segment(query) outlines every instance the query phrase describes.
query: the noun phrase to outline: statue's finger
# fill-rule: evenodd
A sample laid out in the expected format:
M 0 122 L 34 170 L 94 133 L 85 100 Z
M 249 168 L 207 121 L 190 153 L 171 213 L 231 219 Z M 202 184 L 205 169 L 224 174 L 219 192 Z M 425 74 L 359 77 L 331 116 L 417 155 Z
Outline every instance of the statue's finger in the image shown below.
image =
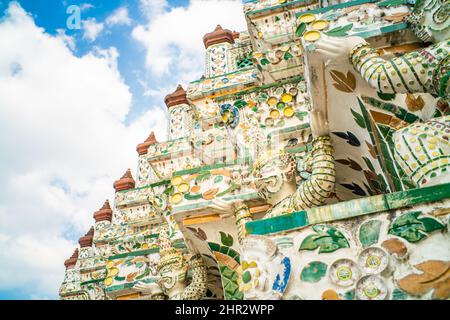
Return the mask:
M 329 56 L 331 55 L 327 50 L 321 49 L 315 49 L 315 52 L 318 53 L 319 53 L 325 56 Z
M 222 207 L 215 205 L 211 205 L 208 207 L 212 210 L 217 210 L 215 211 L 220 210 L 218 211 L 222 210 Z
M 336 46 L 329 44 L 325 42 L 319 42 L 315 44 L 316 50 L 319 49 L 326 50 L 324 51 L 332 52 L 336 51 Z
M 234 202 L 230 201 L 220 200 L 221 203 L 224 208 L 229 208 L 233 203 Z
M 315 52 L 320 54 L 324 56 L 330 57 L 331 55 L 328 51 L 321 49 L 316 49 Z
M 323 34 L 319 41 L 316 42 L 316 46 L 318 44 L 322 44 L 330 46 L 335 46 L 340 45 L 341 42 L 337 41 L 336 40 L 336 39 L 329 37 L 325 37 Z
M 341 39 L 335 38 L 337 37 L 332 37 L 322 34 L 321 41 L 323 40 L 324 41 L 329 44 L 333 44 L 338 45 L 343 41 L 341 37 Z

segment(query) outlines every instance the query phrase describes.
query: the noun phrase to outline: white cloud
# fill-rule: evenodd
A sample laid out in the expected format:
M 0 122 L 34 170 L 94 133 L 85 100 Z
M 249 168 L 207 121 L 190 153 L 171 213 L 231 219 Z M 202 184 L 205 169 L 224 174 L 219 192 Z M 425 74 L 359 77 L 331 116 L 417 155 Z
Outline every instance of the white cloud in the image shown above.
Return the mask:
M 132 32 L 133 37 L 144 45 L 146 52 L 146 65 L 152 73 L 158 76 L 162 76 L 174 73 L 183 75 L 182 81 L 189 82 L 202 75 L 204 58 L 204 46 L 202 40 L 204 34 L 213 31 L 217 24 L 221 24 L 225 28 L 238 31 L 246 29 L 242 5 L 241 1 L 233 1 L 213 0 L 209 1 L 191 0 L 187 7 L 168 8 L 166 1 L 141 0 L 141 9 L 149 16 L 147 25 L 137 25 Z
M 118 74 L 119 73 L 117 63 L 117 59 L 119 58 L 119 54 L 118 50 L 114 47 L 111 47 L 107 49 L 103 49 L 99 47 L 95 46 L 94 46 L 91 53 L 92 54 L 103 59 L 107 62 L 110 69 Z
M 67 35 L 65 29 L 57 29 L 57 36 L 73 51 L 74 51 L 76 47 L 76 43 L 74 37 Z
M 32 18 L 16 2 L 11 2 L 7 11 L 7 15 L 0 23 L 0 39 L 9 45 L 0 47 L 0 125 L 2 132 L 0 136 L 0 176 L 2 180 L 0 188 L 0 289 L 23 293 L 26 298 L 57 298 L 58 287 L 63 279 L 64 269 L 63 263 L 72 253 L 76 244 L 71 240 L 84 234 L 93 222 L 92 215 L 103 203 L 106 198 L 113 199 L 112 183 L 129 167 L 135 171 L 137 161 L 136 144 L 145 140 L 151 130 L 155 130 L 158 140 L 164 140 L 166 132 L 166 111 L 159 108 L 152 108 L 131 124 L 125 126 L 124 121 L 131 107 L 132 95 L 117 69 L 118 51 L 114 48 L 102 49 L 96 48 L 90 53 L 81 57 L 75 57 L 61 36 L 52 36 L 36 26 Z
M 116 9 L 111 15 L 107 17 L 106 21 L 105 21 L 107 25 L 129 25 L 131 24 L 131 20 L 128 13 L 128 8 L 124 7 L 119 7 L 121 8 Z
M 86 11 L 95 7 L 95 6 L 89 3 L 85 3 L 81 4 L 80 8 L 82 12 Z
M 98 23 L 95 18 L 89 18 L 89 19 L 82 21 L 82 27 L 84 31 L 83 35 L 83 39 L 86 39 L 92 42 L 96 40 L 96 39 L 103 30 L 104 28 L 104 24 L 102 23 Z
M 95 6 L 89 3 L 84 3 L 79 6 L 81 11 L 83 12 L 93 8 L 95 8 Z M 64 0 L 63 1 L 62 3 L 64 7 L 70 6 L 69 5 L 68 1 Z M 1 4 L 1 0 L 0 2 Z
M 167 9 L 170 7 L 167 1 L 168 0 L 140 0 L 139 5 L 141 11 L 149 20 L 153 17 L 160 15 Z
M 162 82 L 156 83 L 149 82 L 147 79 L 142 78 L 141 72 L 137 71 L 134 71 L 135 76 L 138 84 L 142 87 L 143 91 L 142 95 L 146 97 L 150 97 L 154 99 L 154 101 L 164 101 L 165 96 L 169 93 L 174 91 L 173 85 L 169 83 L 162 84 Z M 177 78 L 173 80 L 179 80 Z M 151 85 L 148 84 L 151 83 Z

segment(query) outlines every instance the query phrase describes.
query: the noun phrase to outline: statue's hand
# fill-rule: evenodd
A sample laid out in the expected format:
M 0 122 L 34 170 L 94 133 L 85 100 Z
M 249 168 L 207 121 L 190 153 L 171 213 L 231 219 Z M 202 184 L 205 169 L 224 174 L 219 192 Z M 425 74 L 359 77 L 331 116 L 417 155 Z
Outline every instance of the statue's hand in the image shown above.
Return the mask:
M 236 208 L 240 207 L 243 203 L 243 201 L 238 199 L 229 201 L 225 201 L 220 199 L 213 199 L 208 207 L 208 208 L 224 217 L 225 218 L 233 215 L 236 210 Z
M 236 202 L 241 202 L 241 200 L 233 201 L 226 201 L 216 198 L 212 200 L 210 205 L 207 207 L 211 209 L 211 210 L 224 216 L 230 216 L 234 214 L 235 207 L 239 204 Z
M 319 53 L 322 58 L 325 62 L 325 65 L 332 65 L 340 64 L 344 60 L 348 59 L 350 53 L 353 48 L 361 43 L 366 42 L 362 37 L 352 36 L 344 38 L 339 38 L 323 35 L 321 39 L 315 43 L 316 48 L 315 52 Z
M 140 291 L 144 294 L 146 295 L 149 294 L 149 295 L 155 293 L 153 292 L 158 291 L 160 290 L 159 285 L 156 281 L 156 283 L 146 283 L 142 281 L 139 281 L 133 285 L 133 288 Z

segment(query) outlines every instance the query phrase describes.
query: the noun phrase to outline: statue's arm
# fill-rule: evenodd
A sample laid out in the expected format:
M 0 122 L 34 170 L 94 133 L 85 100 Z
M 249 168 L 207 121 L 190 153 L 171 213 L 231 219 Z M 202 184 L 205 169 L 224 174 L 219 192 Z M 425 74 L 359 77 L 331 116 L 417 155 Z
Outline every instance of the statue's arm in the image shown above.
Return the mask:
M 305 181 L 300 184 L 293 196 L 294 206 L 294 210 L 302 210 L 322 205 L 334 190 L 335 182 L 335 168 L 333 150 L 329 136 L 320 136 L 313 139 L 313 148 L 307 162 L 307 166 L 311 168 L 311 174 L 308 180 Z
M 340 39 L 324 36 L 316 45 L 316 51 L 321 54 L 323 58 L 327 59 L 327 63 L 333 63 L 337 64 L 344 59 L 348 59 L 355 69 L 371 87 L 382 93 L 408 93 L 425 92 L 437 96 L 448 98 L 449 94 L 449 90 L 448 81 L 450 76 L 449 71 L 449 41 L 444 41 L 421 50 L 412 52 L 390 59 L 386 59 L 382 58 L 380 52 L 365 41 L 363 38 L 354 36 Z
M 388 60 L 381 58 L 380 53 L 377 49 L 373 48 L 367 43 L 363 42 L 353 48 L 350 54 L 350 59 L 353 66 L 371 87 L 382 93 L 404 93 L 427 92 L 434 94 L 438 94 L 430 81 L 432 75 L 431 64 L 428 64 L 427 56 L 432 54 L 434 47 L 427 48 L 417 52 L 408 53 Z
M 205 295 L 207 290 L 207 269 L 202 257 L 200 254 L 196 254 L 196 255 L 192 257 L 189 263 L 190 269 L 192 273 L 192 279 L 191 283 L 187 286 L 183 292 L 182 296 L 182 300 L 198 300 L 202 299 Z

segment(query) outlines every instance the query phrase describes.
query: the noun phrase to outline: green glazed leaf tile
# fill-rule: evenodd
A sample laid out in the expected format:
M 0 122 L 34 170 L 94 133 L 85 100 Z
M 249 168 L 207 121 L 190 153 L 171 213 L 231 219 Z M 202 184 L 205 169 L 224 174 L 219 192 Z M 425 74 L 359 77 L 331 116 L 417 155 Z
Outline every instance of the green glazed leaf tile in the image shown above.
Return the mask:
M 420 211 L 414 211 L 402 215 L 394 220 L 391 224 L 389 228 L 389 234 L 395 235 L 400 237 L 412 243 L 417 242 L 425 238 L 430 232 L 442 229 L 445 226 L 435 219 L 426 217 L 422 218 L 418 218 L 421 213 Z
M 315 225 L 312 229 L 318 233 L 311 235 L 307 236 L 302 242 L 300 246 L 299 250 L 314 250 L 320 248 L 318 253 L 326 253 L 333 252 L 341 248 L 345 248 L 349 247 L 349 243 L 343 234 L 338 230 L 334 228 L 323 225 Z
M 231 247 L 232 246 L 234 241 L 233 242 L 233 237 L 229 234 L 225 234 L 224 232 L 220 231 L 220 235 L 222 244 L 225 246 Z
M 313 261 L 304 267 L 301 273 L 301 280 L 307 282 L 313 282 L 311 283 L 319 282 L 326 274 L 327 268 L 327 264 L 324 263 L 319 261 Z
M 360 229 L 359 232 L 359 239 L 363 247 L 367 247 L 372 245 L 378 242 L 379 237 L 380 229 L 382 222 L 378 220 L 371 220 L 362 224 Z

